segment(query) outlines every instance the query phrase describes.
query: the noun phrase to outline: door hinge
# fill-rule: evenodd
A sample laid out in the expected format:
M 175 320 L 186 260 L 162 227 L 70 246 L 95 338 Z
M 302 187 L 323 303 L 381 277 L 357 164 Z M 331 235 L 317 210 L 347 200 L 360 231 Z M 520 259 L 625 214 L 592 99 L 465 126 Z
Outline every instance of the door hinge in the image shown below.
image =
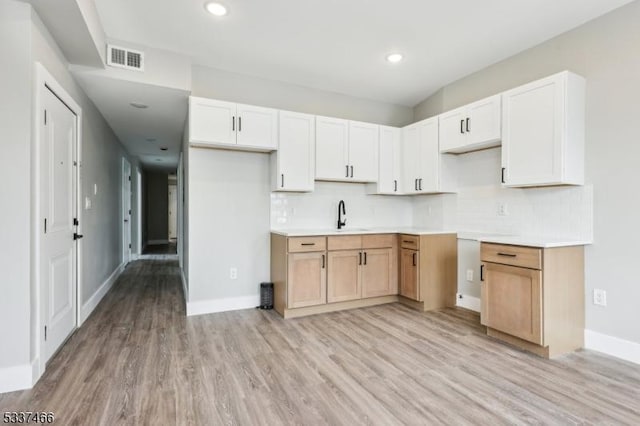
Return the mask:
M 131 176 L 128 176 L 128 180 L 131 181 Z
M 129 210 L 129 215 L 133 214 L 132 213 L 132 211 L 130 208 Z
M 44 123 L 46 126 L 47 122 L 47 111 L 45 108 L 44 113 Z
M 129 249 L 133 248 L 132 247 L 130 243 L 129 245 Z
M 79 226 L 79 222 L 77 218 L 74 218 L 73 221 L 73 225 L 75 226 Z
M 44 339 L 46 342 L 47 338 L 47 326 L 45 326 L 44 329 Z

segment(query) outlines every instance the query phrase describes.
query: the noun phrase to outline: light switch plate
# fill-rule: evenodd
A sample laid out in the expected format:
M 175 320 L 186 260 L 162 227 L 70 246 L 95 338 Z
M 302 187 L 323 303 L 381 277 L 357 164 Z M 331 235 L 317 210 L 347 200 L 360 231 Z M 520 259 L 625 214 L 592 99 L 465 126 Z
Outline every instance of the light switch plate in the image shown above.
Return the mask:
M 593 302 L 595 305 L 602 306 L 606 306 L 607 304 L 606 295 L 606 291 L 601 289 L 594 289 L 593 294 Z
M 90 197 L 85 197 L 85 210 L 90 210 L 92 207 L 92 202 Z
M 467 269 L 466 274 L 466 280 L 469 282 L 473 282 L 473 269 Z

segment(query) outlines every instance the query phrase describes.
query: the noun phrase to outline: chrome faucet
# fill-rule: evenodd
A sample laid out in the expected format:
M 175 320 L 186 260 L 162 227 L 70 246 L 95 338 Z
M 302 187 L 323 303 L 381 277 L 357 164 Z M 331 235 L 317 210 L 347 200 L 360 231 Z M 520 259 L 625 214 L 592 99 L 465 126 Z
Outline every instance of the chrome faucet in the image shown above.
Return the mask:
M 345 203 L 341 199 L 338 205 L 338 214 L 337 229 L 339 230 L 343 228 L 346 224 L 346 217 L 343 221 L 342 219 L 342 215 L 346 215 Z

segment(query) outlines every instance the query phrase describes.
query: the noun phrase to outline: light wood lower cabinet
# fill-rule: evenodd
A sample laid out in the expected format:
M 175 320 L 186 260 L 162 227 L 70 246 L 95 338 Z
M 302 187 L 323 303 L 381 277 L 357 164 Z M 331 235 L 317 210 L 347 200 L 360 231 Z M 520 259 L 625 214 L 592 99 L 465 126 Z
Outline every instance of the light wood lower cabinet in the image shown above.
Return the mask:
M 327 299 L 328 303 L 340 302 L 358 299 L 362 298 L 362 273 L 361 269 L 362 253 L 360 250 L 349 250 L 347 251 L 334 251 L 328 253 L 328 276 Z
M 551 357 L 573 351 L 582 347 L 584 343 L 584 250 L 582 246 L 539 249 L 541 248 L 482 243 L 481 249 L 482 269 L 481 275 L 482 289 L 481 323 L 487 326 L 487 334 L 498 339 L 545 357 Z
M 401 234 L 399 238 L 401 247 L 400 262 L 401 266 L 400 289 L 401 301 L 420 310 L 429 310 L 455 306 L 455 301 L 457 286 L 457 236 L 454 232 L 450 234 L 406 235 Z
M 391 248 L 384 249 L 368 249 L 364 251 L 363 265 L 361 269 L 362 293 L 362 297 L 366 298 L 391 295 L 398 293 L 397 267 L 397 251 Z
M 332 236 L 288 237 L 273 233 L 271 237 L 271 279 L 274 284 L 274 309 L 286 318 L 345 309 L 398 301 L 398 241 L 397 234 L 385 234 Z
M 318 305 L 327 303 L 327 293 L 326 256 L 325 252 L 313 252 L 311 253 L 295 253 L 289 254 L 288 265 L 288 288 L 287 295 L 288 299 L 287 304 L 290 308 L 295 308 Z
M 419 280 L 418 250 L 403 248 L 401 250 L 401 258 L 400 262 L 401 266 L 400 295 L 416 301 L 420 301 L 419 286 L 418 284 Z
M 484 275 L 485 283 L 482 288 L 482 324 L 528 341 L 542 345 L 542 301 L 541 272 L 537 270 L 491 263 L 486 263 L 484 267 Z

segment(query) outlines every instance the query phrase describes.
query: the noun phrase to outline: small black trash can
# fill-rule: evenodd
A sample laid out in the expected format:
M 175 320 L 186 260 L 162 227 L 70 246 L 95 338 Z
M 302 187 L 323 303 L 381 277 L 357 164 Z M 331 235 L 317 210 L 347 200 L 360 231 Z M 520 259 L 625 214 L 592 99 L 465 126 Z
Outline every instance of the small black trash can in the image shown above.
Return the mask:
M 264 282 L 260 284 L 260 304 L 259 308 L 267 310 L 273 309 L 274 295 L 274 284 L 270 282 Z

